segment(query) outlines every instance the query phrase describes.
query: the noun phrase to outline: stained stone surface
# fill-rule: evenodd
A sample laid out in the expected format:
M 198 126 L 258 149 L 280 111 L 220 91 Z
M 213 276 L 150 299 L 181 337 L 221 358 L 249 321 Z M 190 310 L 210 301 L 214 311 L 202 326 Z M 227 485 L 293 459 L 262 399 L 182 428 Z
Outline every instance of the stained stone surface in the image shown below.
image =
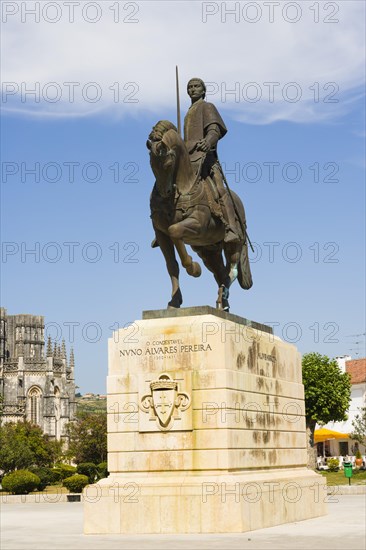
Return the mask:
M 85 500 L 85 533 L 220 533 L 241 532 L 326 514 L 326 502 L 315 493 L 323 491 L 325 480 L 306 468 L 306 445 L 304 395 L 301 379 L 301 359 L 296 347 L 283 341 L 268 331 L 258 330 L 255 323 L 239 318 L 242 322 L 205 307 L 197 314 L 196 307 L 171 316 L 171 310 L 162 317 L 155 317 L 155 312 L 144 312 L 144 319 L 116 332 L 109 341 L 108 410 L 108 469 L 111 476 L 88 488 L 88 495 L 95 495 L 92 504 Z

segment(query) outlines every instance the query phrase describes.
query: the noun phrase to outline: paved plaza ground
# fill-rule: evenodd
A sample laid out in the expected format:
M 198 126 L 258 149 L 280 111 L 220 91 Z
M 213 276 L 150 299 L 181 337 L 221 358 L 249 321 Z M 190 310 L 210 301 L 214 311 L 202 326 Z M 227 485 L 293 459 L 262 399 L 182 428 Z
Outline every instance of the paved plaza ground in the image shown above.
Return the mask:
M 323 517 L 240 534 L 224 535 L 146 535 L 131 536 L 119 535 L 99 536 L 82 534 L 82 517 L 83 511 L 81 503 L 43 503 L 1 504 L 1 550 L 76 550 L 81 549 L 102 550 L 177 549 L 231 549 L 252 550 L 311 549 L 332 550 L 341 549 L 356 550 L 365 548 L 365 512 L 366 494 L 362 495 L 339 495 L 331 498 L 336 501 L 328 504 L 329 514 Z

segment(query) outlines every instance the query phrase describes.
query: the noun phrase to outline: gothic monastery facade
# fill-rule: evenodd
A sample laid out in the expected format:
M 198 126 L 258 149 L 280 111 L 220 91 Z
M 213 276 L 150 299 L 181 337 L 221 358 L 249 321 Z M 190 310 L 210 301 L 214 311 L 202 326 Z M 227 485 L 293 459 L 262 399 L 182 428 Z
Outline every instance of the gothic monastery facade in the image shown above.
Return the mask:
M 67 440 L 65 428 L 66 424 L 74 419 L 76 411 L 74 369 L 74 356 L 72 348 L 67 358 L 65 342 L 60 345 L 52 342 L 49 337 L 45 351 L 45 325 L 43 316 L 27 314 L 8 315 L 5 308 L 0 308 L 0 390 L 2 414 L 2 422 L 15 422 L 23 420 L 27 420 L 41 427 L 44 433 L 57 440 Z

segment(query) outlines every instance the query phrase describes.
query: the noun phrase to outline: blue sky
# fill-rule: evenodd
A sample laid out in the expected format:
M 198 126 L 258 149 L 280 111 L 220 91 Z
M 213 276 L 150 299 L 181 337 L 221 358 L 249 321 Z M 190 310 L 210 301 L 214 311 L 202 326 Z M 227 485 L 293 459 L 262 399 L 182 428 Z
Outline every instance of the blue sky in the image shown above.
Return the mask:
M 357 337 L 348 336 L 364 332 L 365 223 L 364 196 L 365 143 L 363 84 L 364 38 L 361 2 L 334 2 L 333 12 L 320 1 L 318 24 L 306 1 L 301 3 L 301 17 L 296 24 L 285 20 L 296 16 L 296 12 L 279 12 L 270 24 L 262 2 L 262 18 L 253 24 L 244 19 L 256 14 L 240 11 L 237 23 L 221 12 L 221 3 L 183 2 L 137 2 L 128 10 L 121 1 L 121 15 L 137 19 L 137 23 L 118 25 L 110 21 L 112 2 L 100 2 L 101 20 L 93 25 L 76 14 L 72 24 L 59 1 L 61 20 L 51 25 L 41 12 L 39 24 L 20 12 L 2 19 L 3 34 L 2 165 L 2 270 L 1 303 L 11 313 L 44 314 L 50 336 L 66 338 L 67 347 L 75 346 L 76 378 L 82 392 L 104 393 L 107 368 L 107 339 L 115 328 L 140 318 L 143 310 L 165 308 L 170 295 L 170 283 L 160 251 L 149 247 L 153 236 L 149 215 L 149 196 L 154 182 L 145 143 L 152 125 L 162 118 L 174 120 L 175 62 L 180 63 L 182 115 L 190 105 L 184 89 L 188 78 L 195 75 L 210 83 L 208 100 L 214 102 L 228 126 L 228 133 L 218 146 L 231 186 L 243 199 L 247 213 L 249 235 L 255 246 L 252 265 L 254 287 L 243 292 L 236 283 L 231 292 L 231 312 L 256 321 L 276 323 L 275 334 L 296 344 L 301 352 L 316 351 L 332 356 L 355 353 Z M 205 272 L 194 281 L 181 271 L 181 283 L 185 306 L 215 304 L 217 290 L 212 276 Z M 93 104 L 76 91 L 83 88 L 90 94 L 102 89 L 102 98 Z M 67 100 L 65 82 L 76 82 L 74 103 Z M 39 103 L 23 91 L 39 84 Z M 63 94 L 54 104 L 44 99 L 58 91 Z M 272 102 L 267 82 L 277 82 Z M 252 102 L 254 92 L 260 92 L 262 99 Z M 112 101 L 117 89 L 118 82 L 120 102 Z M 40 177 L 25 171 L 37 167 Z M 339 21 L 324 23 L 325 16 Z M 218 8 L 214 16 L 204 12 Z M 14 39 L 20 31 L 23 40 Z

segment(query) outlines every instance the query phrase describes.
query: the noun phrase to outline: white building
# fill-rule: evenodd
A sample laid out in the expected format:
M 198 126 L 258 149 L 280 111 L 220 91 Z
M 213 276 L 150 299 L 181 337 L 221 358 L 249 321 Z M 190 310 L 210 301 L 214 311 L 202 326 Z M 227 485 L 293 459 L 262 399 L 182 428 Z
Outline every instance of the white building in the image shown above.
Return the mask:
M 356 359 L 352 360 L 349 356 L 336 357 L 339 366 L 343 372 L 348 372 L 351 376 L 351 397 L 350 406 L 348 412 L 348 419 L 343 422 L 331 422 L 321 427 L 345 434 L 350 434 L 353 430 L 352 422 L 357 414 L 360 414 L 360 409 L 366 405 L 366 358 Z M 357 444 L 346 436 L 344 439 L 331 439 L 324 442 L 326 456 L 339 456 L 354 455 L 357 448 Z M 322 443 L 318 443 L 318 455 L 323 454 Z M 358 445 L 362 455 L 366 452 L 364 445 Z

